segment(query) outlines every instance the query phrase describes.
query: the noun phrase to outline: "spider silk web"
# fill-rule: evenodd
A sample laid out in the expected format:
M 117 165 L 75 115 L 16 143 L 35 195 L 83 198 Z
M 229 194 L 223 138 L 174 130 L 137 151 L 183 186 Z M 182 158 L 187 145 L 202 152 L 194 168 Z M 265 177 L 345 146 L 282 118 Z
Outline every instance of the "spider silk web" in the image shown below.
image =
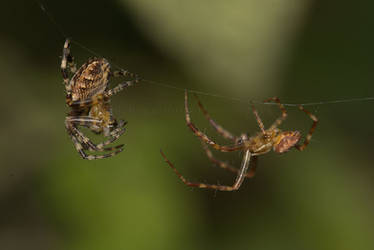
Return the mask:
M 246 104 L 269 105 L 279 105 L 276 103 L 270 103 L 254 100 L 247 100 L 219 94 L 197 90 L 195 89 L 183 88 L 175 86 L 175 84 L 171 83 L 156 81 L 149 79 L 142 78 L 142 82 L 143 82 L 165 88 L 173 89 L 182 92 L 187 91 L 191 93 L 223 99 Z M 285 106 L 294 107 L 302 105 L 303 106 L 316 106 L 323 105 L 338 104 L 358 102 L 370 102 L 374 101 L 374 96 L 365 96 L 363 97 L 356 97 L 346 98 L 327 100 L 322 100 L 314 102 L 298 103 L 281 102 Z M 69 38 L 72 44 L 74 44 L 86 51 L 97 57 L 104 58 L 103 56 L 79 42 L 71 38 L 64 31 L 58 24 L 53 16 L 45 6 L 39 0 L 35 0 L 42 12 L 43 11 L 50 21 L 55 27 L 62 38 L 65 39 Z M 110 60 L 113 66 L 118 69 L 124 69 L 113 61 L 114 60 Z

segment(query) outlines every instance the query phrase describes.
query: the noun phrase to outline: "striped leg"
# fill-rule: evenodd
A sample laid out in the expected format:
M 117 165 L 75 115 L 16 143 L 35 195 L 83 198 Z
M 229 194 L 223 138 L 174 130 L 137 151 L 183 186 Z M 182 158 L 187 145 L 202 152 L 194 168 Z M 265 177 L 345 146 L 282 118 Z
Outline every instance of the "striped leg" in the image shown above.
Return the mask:
M 318 118 L 314 115 L 308 111 L 304 109 L 304 107 L 300 105 L 299 108 L 302 111 L 308 115 L 313 121 L 313 123 L 303 143 L 303 144 L 294 146 L 300 151 L 303 151 L 307 146 L 310 142 L 310 141 L 318 123 Z
M 263 123 L 260 117 L 259 116 L 257 111 L 254 105 L 252 103 L 251 107 L 252 105 L 252 110 L 257 122 L 260 129 L 263 134 L 265 135 L 265 128 Z
M 73 123 L 70 123 L 66 121 L 65 123 L 67 131 L 71 138 L 76 149 L 83 159 L 91 160 L 100 159 L 111 157 L 123 151 L 123 144 L 121 145 L 116 146 L 112 148 L 104 148 L 98 151 L 107 151 L 107 150 L 111 151 L 117 149 L 119 149 L 115 151 L 107 154 L 99 155 L 87 155 L 84 150 L 95 151 L 90 149 L 91 148 L 96 146 L 85 136 L 82 137 L 78 134 L 76 134 L 76 130 L 80 133 L 76 128 Z
M 122 70 L 117 70 L 112 73 L 114 77 L 132 77 L 130 78 L 140 79 L 140 77 L 136 74 L 130 72 L 126 70 L 120 69 Z
M 200 139 L 217 150 L 224 152 L 230 152 L 240 150 L 244 147 L 242 145 L 228 146 L 222 146 L 216 143 L 212 140 L 205 134 L 198 129 L 191 121 L 190 114 L 188 106 L 188 94 L 186 89 L 185 92 L 185 117 L 187 125 L 193 132 L 196 136 L 200 137 Z
M 125 81 L 125 82 L 119 84 L 115 87 L 112 89 L 108 90 L 105 96 L 110 97 L 116 94 L 126 88 L 134 85 L 140 82 L 142 80 L 138 79 L 134 79 L 134 80 Z
M 108 140 L 101 143 L 97 145 L 97 148 L 100 149 L 104 149 L 104 147 L 112 143 L 118 139 L 126 130 L 124 126 L 128 123 L 126 122 L 122 120 L 121 119 L 117 128 L 110 132 Z
M 160 152 L 165 161 L 173 170 L 184 184 L 191 187 L 195 187 L 223 191 L 231 191 L 238 190 L 244 180 L 249 166 L 251 155 L 251 154 L 248 149 L 244 155 L 241 167 L 238 172 L 237 176 L 233 185 L 229 186 L 225 185 L 220 185 L 210 184 L 200 183 L 196 182 L 196 183 L 188 181 L 185 177 L 180 174 L 179 172 L 170 161 L 166 158 L 165 154 L 161 151 Z
M 74 134 L 80 142 L 84 145 L 86 145 L 87 150 L 92 151 L 111 151 L 116 149 L 121 148 L 125 145 L 122 144 L 117 146 L 105 148 L 105 146 L 109 145 L 110 144 L 116 140 L 125 132 L 125 128 L 126 122 L 125 122 L 121 120 L 118 127 L 112 131 L 111 131 L 109 135 L 109 139 L 99 144 L 95 144 L 76 127 L 76 126 L 80 125 L 82 126 L 89 127 L 94 124 L 96 124 L 98 120 L 92 119 L 88 119 L 84 117 L 67 117 L 67 123 L 66 127 L 70 126 L 70 128 L 69 129 L 73 131 Z M 68 124 L 71 123 L 72 125 L 71 126 Z
M 194 96 L 196 99 L 198 103 L 200 109 L 203 113 L 205 117 L 209 122 L 215 129 L 217 132 L 218 133 L 226 139 L 228 139 L 233 141 L 237 140 L 235 139 L 237 138 L 228 131 L 219 125 L 211 118 L 209 114 L 204 107 L 198 98 L 198 97 L 195 93 Z
M 122 148 L 124 145 L 125 144 L 121 144 L 113 147 L 105 147 L 94 144 L 91 140 L 87 137 L 74 126 L 71 128 L 74 134 L 73 134 L 77 140 L 81 143 L 84 149 L 84 150 L 88 150 L 91 152 L 96 152 L 111 151 Z
M 287 116 L 287 112 L 283 104 L 282 105 L 278 97 L 273 97 L 264 101 L 264 103 L 268 103 L 273 102 L 277 103 L 282 113 L 280 117 L 275 121 L 269 129 L 273 130 L 274 129 L 281 125 L 284 120 L 285 120 Z
M 119 153 L 124 149 L 122 148 L 118 149 L 118 150 L 107 154 L 101 155 L 87 155 L 84 150 L 85 149 L 84 147 L 74 134 L 72 130 L 70 125 L 67 129 L 68 133 L 70 136 L 76 149 L 80 155 L 83 159 L 91 160 L 100 159 L 111 157 Z
M 213 156 L 213 153 L 209 149 L 205 143 L 202 143 L 202 145 L 208 157 L 213 163 L 221 168 L 225 169 L 229 171 L 237 174 L 239 171 L 239 169 L 232 166 L 226 162 L 219 160 Z M 255 176 L 256 169 L 257 165 L 257 161 L 258 157 L 256 156 L 252 156 L 251 166 L 250 167 L 249 172 L 245 174 L 246 179 L 247 178 L 251 178 Z
M 107 97 L 103 94 L 98 94 L 96 95 L 91 97 L 91 98 L 83 100 L 72 101 L 71 96 L 67 96 L 66 99 L 66 104 L 71 107 L 83 107 L 92 106 L 101 102 L 105 101 L 109 101 L 108 97 Z
M 121 69 L 122 70 L 115 71 L 111 74 L 115 77 L 129 77 L 134 78 L 136 79 L 126 81 L 117 85 L 116 87 L 107 91 L 106 96 L 109 97 L 114 95 L 126 88 L 134 85 L 140 82 L 141 80 L 141 78 L 137 75 L 128 71 Z
M 79 131 L 77 127 L 73 126 L 72 129 L 74 133 L 74 134 L 77 138 L 82 144 L 87 146 L 87 150 L 92 151 L 90 152 L 96 151 L 100 152 L 105 151 L 110 151 L 121 148 L 125 145 L 121 144 L 113 147 L 105 147 L 105 146 L 110 144 L 119 138 L 121 134 L 125 133 L 125 128 L 118 128 L 119 132 L 117 130 L 117 133 L 113 133 L 113 134 L 110 139 L 106 141 L 96 145 L 86 136 L 81 132 Z
M 71 87 L 69 83 L 69 76 L 68 67 L 71 73 L 75 73 L 76 71 L 76 64 L 74 63 L 74 59 L 70 52 L 70 40 L 68 39 L 67 38 L 64 44 L 62 57 L 61 64 L 61 71 L 63 78 L 66 91 L 68 94 L 71 93 Z

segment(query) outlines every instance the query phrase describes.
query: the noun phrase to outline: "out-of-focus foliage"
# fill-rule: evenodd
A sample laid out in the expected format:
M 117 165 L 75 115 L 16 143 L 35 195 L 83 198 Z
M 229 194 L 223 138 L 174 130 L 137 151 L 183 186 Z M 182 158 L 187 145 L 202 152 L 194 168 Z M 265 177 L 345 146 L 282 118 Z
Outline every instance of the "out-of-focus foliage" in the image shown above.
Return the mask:
M 371 31 L 374 24 L 372 1 L 330 3 L 325 1 L 208 1 L 76 1 L 43 2 L 58 26 L 53 24 L 34 1 L 6 2 L 2 7 L 0 38 L 0 67 L 2 83 L 1 161 L 0 174 L 0 249 L 205 249 L 374 249 L 374 218 L 372 197 L 374 193 L 373 148 L 373 103 L 361 102 L 308 106 L 309 110 L 318 116 L 320 123 L 308 148 L 303 152 L 292 151 L 284 155 L 267 154 L 260 158 L 256 178 L 246 181 L 238 192 L 226 193 L 187 188 L 177 178 L 158 153 L 161 148 L 180 171 L 193 181 L 231 183 L 234 178 L 232 174 L 211 166 L 198 140 L 185 126 L 182 91 L 144 82 L 115 96 L 113 102 L 114 116 L 128 120 L 128 130 L 119 141 L 126 144 L 124 152 L 110 159 L 94 161 L 81 160 L 64 130 L 64 117 L 66 110 L 59 64 L 64 36 L 68 36 L 118 65 L 156 82 L 167 83 L 179 88 L 197 89 L 230 97 L 259 100 L 276 95 L 283 101 L 300 103 L 368 96 L 374 93 L 371 55 L 374 36 Z M 216 121 L 237 135 L 243 132 L 255 133 L 258 129 L 247 104 L 228 99 L 202 96 L 201 100 Z M 286 130 L 300 129 L 305 134 L 311 124 L 309 118 L 295 108 L 289 108 L 289 119 L 281 126 Z M 192 117 L 198 126 L 220 142 L 226 142 L 214 133 L 191 98 Z M 280 114 L 274 106 L 258 106 L 259 113 L 267 126 Z M 77 44 L 72 44 L 72 51 L 79 65 L 94 55 Z M 224 154 L 215 152 L 216 156 L 238 165 L 242 156 L 238 153 Z
M 214 88 L 244 95 L 255 89 L 256 93 L 265 91 L 277 84 L 279 77 L 279 72 L 282 68 L 282 57 L 293 40 L 298 29 L 303 25 L 305 13 L 311 1 L 307 0 L 265 1 L 249 1 L 245 0 L 235 1 L 181 1 L 163 0 L 159 1 L 145 0 L 140 1 L 134 0 L 123 0 L 123 5 L 132 7 L 137 15 L 138 26 L 142 28 L 162 50 L 166 50 L 172 56 L 177 58 L 191 77 L 203 80 L 209 89 Z

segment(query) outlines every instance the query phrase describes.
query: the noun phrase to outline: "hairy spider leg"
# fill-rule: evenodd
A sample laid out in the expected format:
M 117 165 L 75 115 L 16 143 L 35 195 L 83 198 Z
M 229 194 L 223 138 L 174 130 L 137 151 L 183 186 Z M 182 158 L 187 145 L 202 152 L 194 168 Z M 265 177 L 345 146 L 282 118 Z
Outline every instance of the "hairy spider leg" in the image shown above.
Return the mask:
M 124 144 L 119 145 L 112 147 L 104 147 L 112 143 L 116 140 L 125 132 L 125 128 L 118 128 L 112 131 L 108 140 L 98 144 L 97 145 L 93 143 L 90 139 L 81 132 L 74 126 L 72 128 L 78 137 L 78 139 L 89 146 L 88 150 L 93 151 L 111 151 L 120 148 L 124 146 Z
M 250 161 L 251 155 L 250 151 L 246 150 L 243 158 L 241 166 L 238 172 L 237 176 L 233 185 L 229 186 L 225 185 L 205 184 L 206 183 L 192 182 L 188 181 L 174 166 L 167 158 L 161 149 L 160 152 L 164 159 L 177 175 L 182 182 L 186 185 L 191 187 L 195 187 L 223 191 L 231 191 L 238 190 L 240 187 L 246 176 Z
M 308 115 L 313 121 L 312 125 L 304 141 L 301 145 L 297 145 L 295 146 L 299 151 L 303 151 L 308 145 L 309 144 L 313 134 L 317 126 L 318 122 L 318 118 L 314 115 L 308 111 L 304 109 L 305 108 L 301 105 L 299 105 L 299 109 Z
M 69 82 L 69 80 L 70 82 L 68 69 L 69 69 L 71 73 L 75 73 L 77 69 L 73 56 L 71 55 L 70 48 L 70 40 L 68 39 L 67 38 L 64 44 L 62 57 L 61 64 L 61 71 L 63 78 L 64 83 L 67 94 L 70 94 L 71 92 L 71 86 Z
M 106 97 L 110 97 L 116 94 L 126 88 L 134 85 L 140 82 L 142 80 L 138 79 L 134 79 L 134 80 L 125 81 L 125 82 L 119 84 L 115 87 L 109 90 L 104 94 Z
M 232 166 L 226 162 L 219 160 L 216 158 L 214 156 L 212 152 L 205 143 L 202 142 L 203 149 L 205 150 L 206 154 L 213 164 L 214 164 L 222 168 L 234 173 L 238 174 L 239 170 L 239 169 Z M 252 155 L 252 159 L 250 165 L 249 170 L 245 175 L 246 178 L 251 178 L 255 176 L 255 174 L 257 166 L 257 161 L 258 157 Z
M 119 127 L 110 132 L 110 139 L 99 144 L 95 144 L 86 136 L 81 132 L 80 132 L 76 126 L 79 125 L 89 127 L 100 122 L 101 121 L 90 118 L 92 119 L 87 119 L 83 117 L 83 119 L 80 119 L 80 117 L 67 117 L 66 122 L 66 126 L 67 130 L 71 130 L 73 132 L 73 136 L 77 137 L 77 140 L 83 144 L 87 145 L 89 151 L 110 151 L 121 148 L 125 145 L 123 144 L 112 147 L 109 147 L 105 148 L 105 145 L 106 146 L 113 142 L 117 139 L 125 132 L 125 128 L 123 127 L 126 123 L 125 122 L 121 123 Z
M 237 137 L 233 135 L 228 131 L 221 126 L 216 123 L 211 117 L 200 101 L 197 95 L 195 93 L 194 96 L 196 99 L 199 107 L 205 117 L 214 128 L 220 135 L 226 139 L 234 141 L 236 141 Z
M 88 155 L 85 153 L 82 145 L 75 136 L 68 131 L 70 135 L 74 145 L 76 149 L 80 155 L 83 159 L 91 160 L 108 158 L 113 156 L 123 151 L 123 147 L 118 150 L 111 153 L 106 154 L 102 155 Z
M 243 145 L 237 146 L 223 146 L 218 144 L 212 140 L 205 134 L 198 129 L 191 121 L 190 114 L 188 106 L 188 94 L 186 89 L 185 92 L 185 117 L 187 125 L 193 132 L 193 133 L 206 143 L 211 146 L 215 149 L 220 151 L 223 152 L 230 152 L 239 150 L 243 149 Z
M 265 135 L 266 134 L 264 125 L 255 107 L 253 103 L 251 104 L 252 110 L 252 111 L 256 119 L 258 125 L 263 135 Z
M 118 70 L 113 71 L 112 75 L 115 77 L 130 77 L 138 79 L 140 79 L 140 78 L 137 74 L 129 72 L 129 71 L 122 69 Z
M 276 128 L 281 125 L 283 121 L 287 118 L 287 112 L 284 106 L 277 97 L 273 97 L 265 100 L 264 103 L 268 103 L 272 102 L 277 103 L 281 111 L 281 117 L 280 117 L 273 123 L 269 129 L 270 130 L 272 130 Z

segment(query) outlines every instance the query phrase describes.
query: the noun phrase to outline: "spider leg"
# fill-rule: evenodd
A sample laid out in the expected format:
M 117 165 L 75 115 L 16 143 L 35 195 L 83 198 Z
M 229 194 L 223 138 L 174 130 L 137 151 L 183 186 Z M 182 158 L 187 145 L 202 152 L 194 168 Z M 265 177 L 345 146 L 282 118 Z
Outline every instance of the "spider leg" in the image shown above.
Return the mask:
M 132 77 L 136 79 L 126 81 L 117 85 L 117 86 L 111 89 L 106 92 L 105 96 L 109 97 L 114 95 L 126 88 L 134 85 L 140 82 L 141 80 L 141 78 L 137 75 L 128 71 L 124 70 L 117 70 L 119 71 L 115 71 L 111 74 L 115 77 Z
M 128 123 L 122 120 L 121 120 L 117 128 L 110 132 L 109 138 L 108 140 L 96 145 L 97 148 L 100 149 L 106 149 L 104 147 L 112 143 L 118 139 L 126 130 L 124 126 Z
M 72 129 L 75 134 L 77 138 L 82 144 L 87 145 L 87 150 L 92 151 L 90 152 L 96 151 L 100 152 L 105 151 L 110 151 L 121 148 L 125 145 L 124 144 L 116 145 L 118 146 L 108 147 L 104 146 L 108 145 L 116 140 L 125 132 L 125 128 L 117 128 L 120 129 L 120 132 L 114 133 L 113 134 L 110 139 L 99 144 L 94 144 L 90 139 L 77 129 L 77 127 L 73 126 Z M 116 131 L 111 131 L 114 132 Z
M 211 118 L 209 114 L 204 107 L 195 93 L 194 96 L 196 99 L 198 103 L 200 109 L 203 113 L 205 117 L 215 129 L 217 132 L 218 133 L 226 139 L 228 139 L 233 141 L 237 140 L 235 139 L 237 138 L 228 131 L 219 125 Z
M 74 59 L 70 52 L 70 40 L 68 39 L 67 38 L 64 44 L 62 57 L 61 64 L 61 72 L 62 74 L 65 87 L 67 93 L 70 94 L 71 92 L 71 86 L 69 83 L 69 76 L 67 68 L 69 68 L 69 69 L 71 73 L 75 73 L 76 71 L 76 64 L 74 63 Z
M 266 103 L 274 102 L 277 103 L 281 111 L 281 117 L 280 117 L 273 123 L 269 129 L 271 130 L 276 128 L 281 125 L 284 120 L 285 120 L 287 116 L 287 112 L 284 106 L 277 97 L 273 97 L 268 99 L 267 99 L 263 102 Z
M 66 120 L 66 127 L 69 127 L 70 130 L 73 131 L 79 141 L 88 146 L 88 150 L 93 151 L 111 151 L 120 148 L 124 146 L 123 144 L 117 146 L 105 148 L 103 148 L 116 140 L 125 132 L 125 128 L 126 122 L 125 122 L 121 120 L 118 127 L 112 131 L 111 131 L 109 135 L 109 139 L 99 144 L 95 144 L 76 127 L 78 125 L 84 126 L 88 127 L 97 123 L 100 123 L 101 121 L 87 117 L 67 117 Z
M 263 134 L 265 134 L 265 128 L 263 123 L 260 117 L 259 116 L 257 111 L 254 105 L 252 103 L 251 107 L 252 105 L 252 110 L 257 122 L 260 129 Z
M 65 119 L 66 122 L 74 124 L 83 126 L 88 127 L 91 125 L 96 124 L 100 124 L 102 121 L 93 118 L 89 116 L 67 116 Z
M 138 79 L 140 78 L 139 76 L 126 70 L 121 69 L 121 70 L 112 71 L 114 72 L 112 73 L 114 77 L 130 77 Z
M 240 170 L 232 166 L 226 162 L 219 160 L 213 156 L 213 154 L 211 150 L 209 150 L 209 149 L 205 143 L 202 143 L 203 148 L 205 151 L 208 157 L 213 163 L 221 168 L 222 168 L 234 173 L 238 173 L 239 171 Z M 251 166 L 250 167 L 249 172 L 245 174 L 245 177 L 250 178 L 254 177 L 255 175 L 257 165 L 257 161 L 258 157 L 256 156 L 252 156 Z
M 224 152 L 230 152 L 240 150 L 244 147 L 242 145 L 228 146 L 222 146 L 218 144 L 212 140 L 205 134 L 198 129 L 191 121 L 190 114 L 188 106 L 188 94 L 186 89 L 185 91 L 185 117 L 187 125 L 193 132 L 196 136 L 197 136 L 203 141 L 214 148 L 215 149 Z
M 67 96 L 66 101 L 67 105 L 73 107 L 82 107 L 91 106 L 107 100 L 108 97 L 103 94 L 98 94 L 96 95 L 91 97 L 91 98 L 83 100 L 72 101 L 71 97 L 69 96 Z
M 304 141 L 301 145 L 297 145 L 295 146 L 299 151 L 303 151 L 308 145 L 309 144 L 312 137 L 312 135 L 314 132 L 318 123 L 318 118 L 314 115 L 308 111 L 304 109 L 304 107 L 300 105 L 299 104 L 299 109 L 308 115 L 313 121 L 313 123 Z
M 107 154 L 101 155 L 87 155 L 84 151 L 84 149 L 82 145 L 75 136 L 75 135 L 72 134 L 70 135 L 76 149 L 83 159 L 91 160 L 108 158 L 113 156 L 123 151 L 123 148 L 119 148 L 118 150 Z
M 127 81 L 124 82 L 119 84 L 115 87 L 107 91 L 105 95 L 108 97 L 110 97 L 116 94 L 126 88 L 134 85 L 140 82 L 140 79 L 136 79 Z
M 245 178 L 248 168 L 250 162 L 251 154 L 249 150 L 245 151 L 245 155 L 244 155 L 241 167 L 238 171 L 238 173 L 234 183 L 232 186 L 222 185 L 208 184 L 188 181 L 174 166 L 166 157 L 164 153 L 160 150 L 160 152 L 162 156 L 167 163 L 173 170 L 184 184 L 191 187 L 194 187 L 210 189 L 222 191 L 231 191 L 238 190 Z

